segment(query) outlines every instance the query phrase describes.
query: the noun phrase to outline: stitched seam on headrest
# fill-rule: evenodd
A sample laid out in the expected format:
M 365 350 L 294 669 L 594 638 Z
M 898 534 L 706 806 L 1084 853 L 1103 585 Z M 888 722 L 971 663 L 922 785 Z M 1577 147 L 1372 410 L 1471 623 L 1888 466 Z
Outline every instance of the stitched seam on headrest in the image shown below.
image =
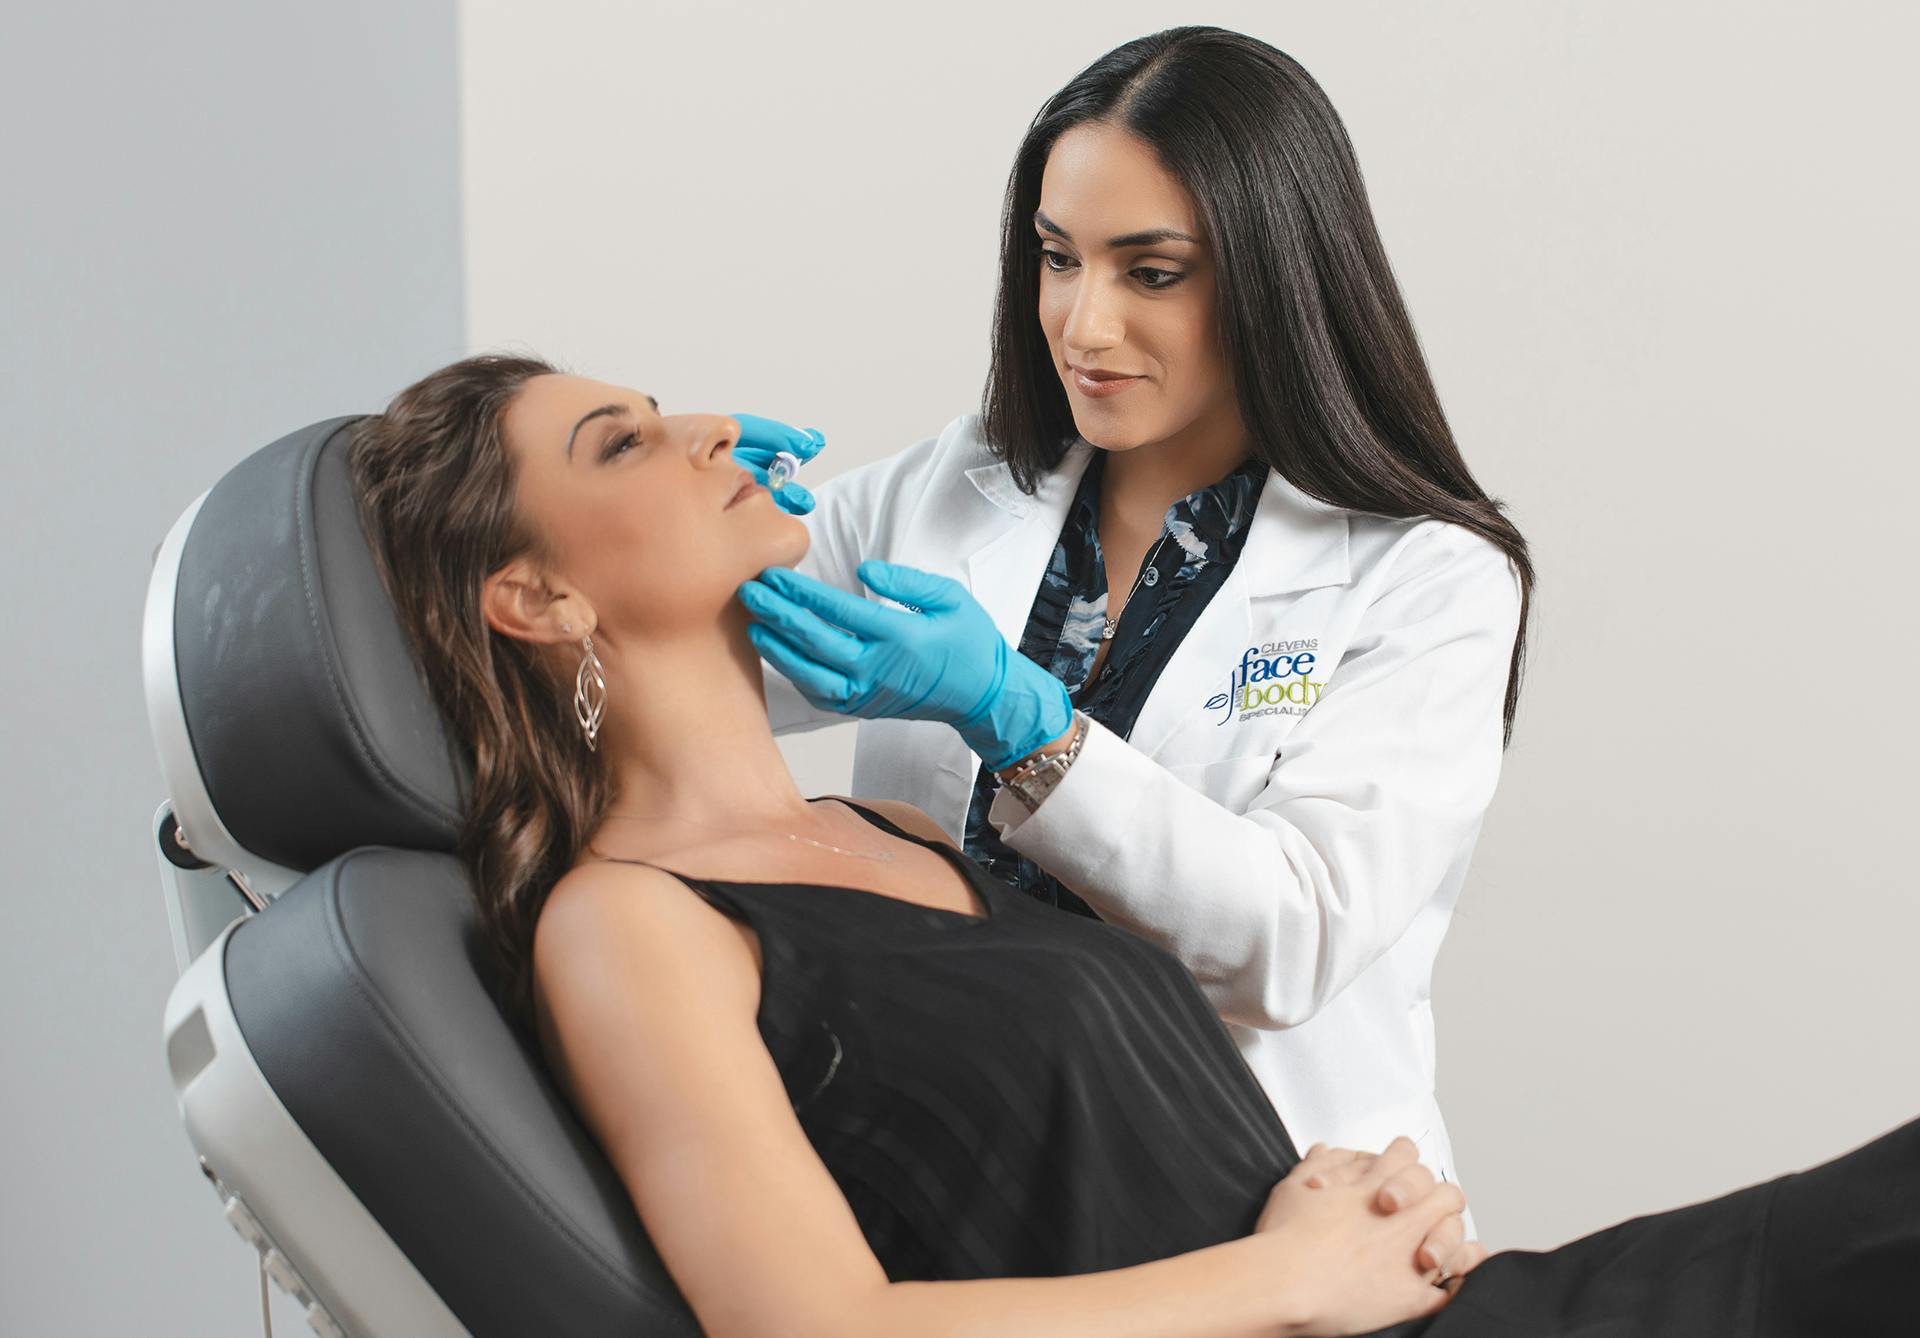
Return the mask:
M 336 671 L 329 617 L 323 627 L 321 602 L 309 556 L 310 547 L 317 554 L 317 537 L 310 525 L 311 484 L 323 449 L 343 427 L 323 436 L 302 463 L 296 478 L 295 515 L 301 538 L 298 546 L 303 585 L 309 617 L 328 682 L 348 728 L 350 739 L 379 782 L 383 783 L 399 801 L 433 822 L 446 822 L 450 815 L 439 811 L 416 794 L 372 751 L 359 714 Z
M 349 966 L 348 979 L 390 1039 L 395 1050 L 442 1107 L 464 1129 L 472 1145 L 497 1168 L 526 1203 L 575 1247 L 582 1257 L 602 1270 L 606 1277 L 637 1300 L 657 1308 L 660 1299 L 641 1287 L 615 1262 L 604 1257 L 599 1249 L 530 1188 L 534 1182 L 504 1158 L 469 1118 L 426 1058 L 415 1048 L 382 997 L 372 989 L 370 976 L 353 948 L 340 912 L 340 879 L 346 865 L 362 852 L 355 850 L 337 860 L 329 876 L 326 921 L 335 946 Z

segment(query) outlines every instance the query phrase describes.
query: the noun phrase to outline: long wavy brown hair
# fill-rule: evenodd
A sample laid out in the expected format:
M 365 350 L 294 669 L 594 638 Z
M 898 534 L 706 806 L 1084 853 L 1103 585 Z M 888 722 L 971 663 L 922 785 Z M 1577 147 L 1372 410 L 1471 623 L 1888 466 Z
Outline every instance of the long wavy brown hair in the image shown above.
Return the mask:
M 556 370 L 538 358 L 482 354 L 440 369 L 399 393 L 382 413 L 363 418 L 352 429 L 348 464 L 380 572 L 416 652 L 434 700 L 472 769 L 458 849 L 471 877 L 486 937 L 504 968 L 509 1005 L 524 1019 L 531 1016 L 533 931 L 547 896 L 599 824 L 611 797 L 611 778 L 602 756 L 588 748 L 572 714 L 572 681 L 541 660 L 538 648 L 495 632 L 481 615 L 482 586 L 490 574 L 520 555 L 541 556 L 540 538 L 516 511 L 516 468 L 501 431 L 505 410 L 527 380 Z

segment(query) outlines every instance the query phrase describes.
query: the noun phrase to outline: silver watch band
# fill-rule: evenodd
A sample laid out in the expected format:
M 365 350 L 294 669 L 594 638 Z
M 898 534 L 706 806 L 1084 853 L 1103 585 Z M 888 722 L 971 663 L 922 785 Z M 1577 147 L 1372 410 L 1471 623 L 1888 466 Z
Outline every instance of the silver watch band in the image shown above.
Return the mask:
M 1077 709 L 1073 714 L 1074 732 L 1066 749 L 1056 753 L 1041 755 L 999 774 L 1003 784 L 1017 796 L 1030 812 L 1035 811 L 1048 794 L 1057 787 L 1079 754 L 1089 731 L 1091 720 Z

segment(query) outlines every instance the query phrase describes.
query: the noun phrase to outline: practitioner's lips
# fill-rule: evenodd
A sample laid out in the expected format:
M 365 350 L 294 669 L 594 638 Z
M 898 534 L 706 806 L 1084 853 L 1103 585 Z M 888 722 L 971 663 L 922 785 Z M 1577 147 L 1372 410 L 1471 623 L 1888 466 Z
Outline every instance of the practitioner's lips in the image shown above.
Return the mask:
M 1124 374 L 1106 370 L 1087 369 L 1068 363 L 1075 389 L 1089 398 L 1102 398 L 1120 393 L 1144 380 L 1144 376 Z

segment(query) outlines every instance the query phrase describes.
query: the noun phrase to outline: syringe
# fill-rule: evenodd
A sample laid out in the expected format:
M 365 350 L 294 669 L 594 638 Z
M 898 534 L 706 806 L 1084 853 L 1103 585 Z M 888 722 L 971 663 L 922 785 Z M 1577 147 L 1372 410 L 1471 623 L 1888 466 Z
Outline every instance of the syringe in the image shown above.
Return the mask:
M 797 455 L 783 450 L 776 453 L 767 471 L 769 490 L 777 494 L 797 476 L 802 463 Z

